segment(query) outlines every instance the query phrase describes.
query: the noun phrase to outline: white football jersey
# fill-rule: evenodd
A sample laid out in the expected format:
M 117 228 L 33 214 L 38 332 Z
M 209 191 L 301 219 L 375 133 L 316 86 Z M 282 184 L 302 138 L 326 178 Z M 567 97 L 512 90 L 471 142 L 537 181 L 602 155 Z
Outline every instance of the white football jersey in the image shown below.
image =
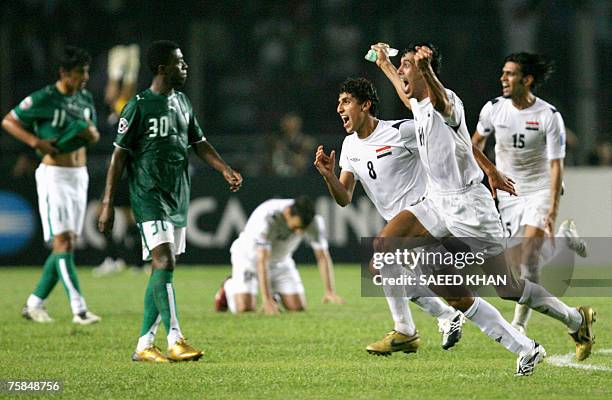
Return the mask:
M 433 194 L 439 194 L 450 193 L 463 190 L 470 185 L 482 182 L 483 174 L 473 155 L 471 139 L 466 125 L 464 108 L 461 99 L 449 89 L 445 89 L 448 97 L 453 105 L 452 115 L 448 118 L 443 117 L 439 112 L 435 110 L 429 98 L 419 101 L 414 98 L 410 99 L 411 106 L 415 119 L 415 124 L 419 154 L 428 178 L 428 190 Z
M 553 106 L 537 97 L 535 102 L 531 107 L 520 110 L 512 105 L 512 100 L 503 97 L 499 97 L 486 103 L 481 111 L 476 131 L 483 136 L 494 134 L 496 141 L 495 150 L 497 168 L 515 180 L 517 193 L 522 194 L 544 189 L 550 188 L 550 160 L 565 158 L 565 126 L 561 115 Z
M 323 217 L 316 215 L 311 224 L 299 233 L 294 232 L 289 229 L 282 213 L 284 209 L 294 203 L 294 199 L 272 199 L 264 202 L 257 207 L 249 217 L 243 231 L 231 246 L 230 252 L 240 252 L 250 258 L 256 257 L 256 250 L 259 245 L 271 249 L 270 263 L 275 263 L 290 258 L 304 238 L 314 250 L 326 250 L 328 246 Z
M 410 120 L 387 121 L 379 120 L 375 130 L 365 139 L 360 139 L 355 132 L 344 139 L 339 160 L 339 164 L 343 171 L 351 172 L 361 183 L 367 195 L 373 203 L 382 217 L 388 221 L 394 217 L 401 211 L 418 202 L 426 193 L 426 181 L 422 166 L 419 160 L 414 130 L 414 122 Z

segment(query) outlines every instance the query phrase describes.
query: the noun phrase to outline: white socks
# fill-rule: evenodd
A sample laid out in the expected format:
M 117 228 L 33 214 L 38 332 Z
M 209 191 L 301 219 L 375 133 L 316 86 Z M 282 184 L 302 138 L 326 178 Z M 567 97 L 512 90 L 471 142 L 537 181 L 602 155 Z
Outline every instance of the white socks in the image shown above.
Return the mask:
M 527 327 L 528 321 L 531 315 L 532 310 L 527 306 L 523 304 L 518 304 L 518 302 L 515 306 L 514 316 L 511 324 L 514 326 L 521 325 L 525 330 Z
M 474 303 L 463 315 L 479 327 L 481 331 L 513 353 L 521 355 L 532 350 L 534 345 L 533 341 L 518 331 L 503 318 L 497 309 L 483 299 L 476 296 Z
M 33 294 L 30 294 L 27 300 L 26 305 L 28 308 L 38 308 L 43 306 L 44 302 L 44 300 Z
M 564 323 L 568 328 L 570 332 L 574 332 L 578 330 L 582 321 L 582 317 L 577 309 L 568 306 L 550 293 L 543 287 L 528 280 L 524 280 L 525 285 L 523 293 L 518 303 L 527 305 L 530 308 L 547 315 Z
M 455 313 L 455 309 L 447 304 L 438 297 L 432 292 L 430 297 L 416 297 L 411 299 L 411 301 L 418 305 L 422 309 L 426 312 L 440 321 L 449 320 Z
M 408 299 L 403 285 L 383 285 L 385 296 L 395 324 L 394 329 L 399 332 L 409 336 L 415 335 L 416 328 L 412 318 L 410 310 L 408 306 Z M 380 269 L 381 278 L 399 278 L 402 273 L 402 268 L 398 265 L 386 265 Z
M 161 321 L 161 315 L 158 315 L 156 320 L 147 333 L 139 338 L 137 345 L 136 351 L 142 351 L 150 347 L 154 344 L 156 333 Z

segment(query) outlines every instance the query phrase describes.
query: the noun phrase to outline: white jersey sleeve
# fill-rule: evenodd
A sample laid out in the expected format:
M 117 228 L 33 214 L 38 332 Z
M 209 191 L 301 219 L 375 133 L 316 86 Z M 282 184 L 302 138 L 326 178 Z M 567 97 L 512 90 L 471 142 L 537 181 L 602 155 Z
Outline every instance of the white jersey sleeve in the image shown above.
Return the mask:
M 399 129 L 401 140 L 407 150 L 415 152 L 418 152 L 418 147 L 416 139 L 415 129 L 413 123 L 402 123 L 399 125 Z
M 483 106 L 479 115 L 479 119 L 477 125 L 477 132 L 482 136 L 487 137 L 496 131 L 491 120 L 491 114 L 493 107 L 493 103 L 490 101 Z
M 565 158 L 565 139 L 566 133 L 563 119 L 560 113 L 554 110 L 552 117 L 548 120 L 549 123 L 546 130 L 546 138 L 547 156 L 548 160 L 561 159 Z
M 328 250 L 328 243 L 325 226 L 325 222 L 322 216 L 316 214 L 312 222 L 306 229 L 304 233 L 304 236 L 306 240 L 314 250 Z
M 348 158 L 349 156 L 349 151 L 347 150 L 348 144 L 350 139 L 348 138 L 351 136 L 346 136 L 343 142 L 341 151 L 339 159 L 339 165 L 342 171 L 350 172 L 354 175 L 356 175 L 354 170 L 350 163 Z M 358 176 L 354 176 L 356 180 L 359 180 Z
M 452 105 L 452 111 L 450 116 L 444 118 L 446 123 L 450 126 L 454 128 L 458 127 L 461 124 L 464 113 L 464 107 L 462 102 L 460 98 L 453 92 L 449 90 L 446 90 L 447 96 L 449 100 Z

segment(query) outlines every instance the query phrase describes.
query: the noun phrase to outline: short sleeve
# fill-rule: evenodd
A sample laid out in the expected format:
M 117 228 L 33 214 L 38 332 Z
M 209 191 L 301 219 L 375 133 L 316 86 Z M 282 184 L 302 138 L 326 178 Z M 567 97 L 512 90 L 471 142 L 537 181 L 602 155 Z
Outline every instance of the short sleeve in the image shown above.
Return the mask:
M 195 115 L 193 113 L 189 124 L 188 131 L 188 140 L 190 145 L 198 142 L 206 140 L 206 139 Z
M 483 107 L 479 115 L 479 119 L 477 125 L 477 132 L 482 136 L 488 136 L 492 133 L 494 133 L 494 126 L 491 121 L 491 113 L 493 108 L 493 104 L 489 100 Z
M 262 220 L 254 227 L 254 231 L 252 233 L 257 247 L 261 247 L 271 249 L 271 243 L 269 234 L 271 226 L 273 222 L 273 216 L 268 216 Z
M 416 138 L 416 132 L 414 122 L 413 120 L 405 120 L 399 125 L 399 129 L 401 140 L 405 148 L 408 149 L 414 150 L 418 149 Z
M 449 90 L 446 90 L 449 100 L 453 106 L 451 115 L 448 117 L 444 117 L 446 123 L 448 123 L 451 127 L 456 128 L 461 124 L 464 113 L 464 107 L 462 102 L 460 98 L 453 92 Z
M 546 136 L 547 156 L 548 160 L 561 159 L 565 158 L 565 143 L 566 133 L 563 119 L 560 113 L 553 109 L 553 114 L 550 119 L 546 131 Z
M 136 98 L 127 103 L 120 115 L 117 131 L 117 135 L 114 144 L 119 147 L 128 150 L 132 150 L 134 147 L 137 139 L 139 122 L 139 109 Z
M 312 222 L 308 227 L 305 232 L 305 237 L 314 251 L 321 250 L 326 250 L 329 248 L 325 226 L 325 222 L 322 216 L 316 215 Z
M 342 170 L 343 171 L 350 172 L 356 175 L 354 170 L 352 167 L 348 158 L 348 146 L 349 146 L 348 142 L 349 138 L 345 138 L 343 142 L 341 152 L 339 158 L 339 165 Z
M 23 99 L 12 111 L 13 116 L 14 116 L 26 126 L 33 126 L 35 122 L 48 117 L 46 114 L 46 96 L 42 95 L 38 92 Z

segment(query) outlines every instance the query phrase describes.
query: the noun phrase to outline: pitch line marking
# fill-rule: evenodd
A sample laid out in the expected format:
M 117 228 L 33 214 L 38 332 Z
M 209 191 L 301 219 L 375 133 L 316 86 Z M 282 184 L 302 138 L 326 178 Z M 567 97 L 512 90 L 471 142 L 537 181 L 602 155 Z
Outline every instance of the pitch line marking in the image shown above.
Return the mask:
M 545 359 L 548 363 L 558 367 L 567 367 L 587 370 L 591 370 L 612 372 L 612 368 L 606 366 L 581 363 L 574 361 L 574 353 L 571 353 L 563 355 L 553 355 Z M 593 352 L 595 353 L 612 354 L 612 349 L 600 349 Z

